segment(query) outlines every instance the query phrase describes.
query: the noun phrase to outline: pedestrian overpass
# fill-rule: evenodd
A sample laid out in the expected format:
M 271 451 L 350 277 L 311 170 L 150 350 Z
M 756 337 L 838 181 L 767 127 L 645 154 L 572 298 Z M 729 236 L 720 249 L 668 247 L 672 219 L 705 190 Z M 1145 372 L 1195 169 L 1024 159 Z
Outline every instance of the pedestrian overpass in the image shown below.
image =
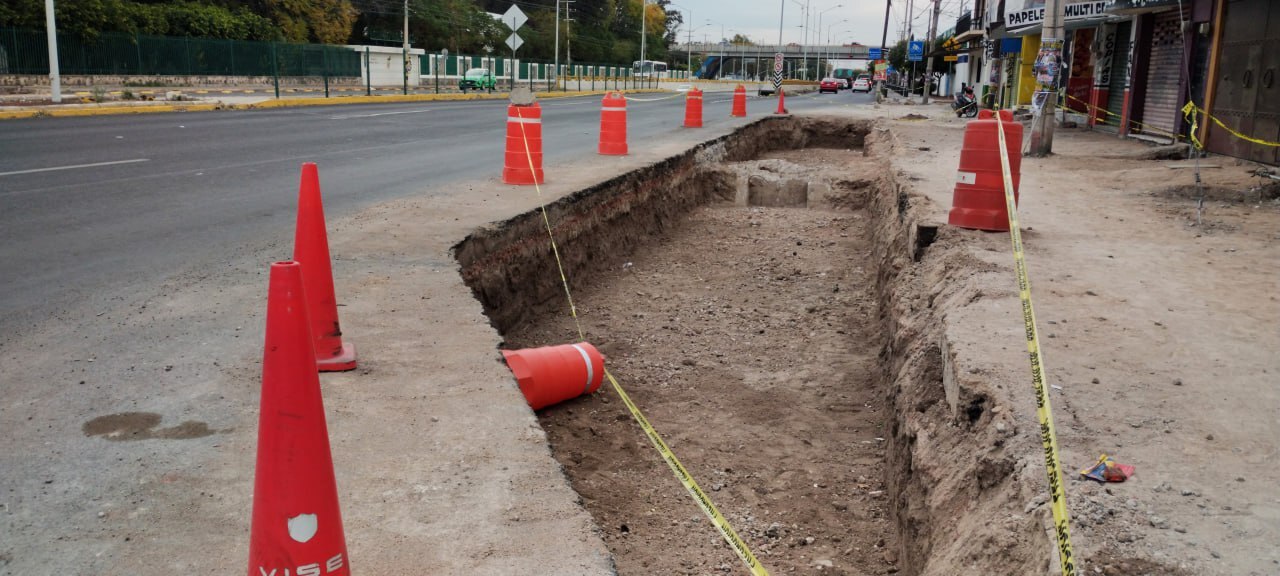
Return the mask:
M 696 55 L 702 62 L 702 66 L 696 71 L 697 77 L 707 79 L 721 78 L 728 76 L 743 78 L 764 79 L 771 76 L 773 69 L 773 60 L 776 54 L 782 53 L 784 60 L 784 78 L 800 77 L 804 70 L 817 70 L 827 60 L 869 60 L 869 47 L 856 43 L 848 45 L 762 45 L 732 44 L 726 43 L 690 43 L 673 45 L 669 50 L 670 58 L 676 62 Z M 810 73 L 810 77 L 816 77 L 817 73 Z

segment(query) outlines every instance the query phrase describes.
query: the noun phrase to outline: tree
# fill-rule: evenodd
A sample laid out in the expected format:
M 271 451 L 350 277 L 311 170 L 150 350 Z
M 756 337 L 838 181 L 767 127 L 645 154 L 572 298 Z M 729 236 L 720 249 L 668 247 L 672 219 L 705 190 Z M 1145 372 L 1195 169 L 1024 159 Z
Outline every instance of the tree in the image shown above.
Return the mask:
M 732 39 L 729 40 L 730 44 L 736 45 L 751 46 L 756 45 L 749 38 L 741 34 L 735 34 Z
M 887 60 L 894 68 L 900 72 L 907 69 L 909 66 L 907 58 L 908 44 L 906 40 L 901 40 L 890 49 Z

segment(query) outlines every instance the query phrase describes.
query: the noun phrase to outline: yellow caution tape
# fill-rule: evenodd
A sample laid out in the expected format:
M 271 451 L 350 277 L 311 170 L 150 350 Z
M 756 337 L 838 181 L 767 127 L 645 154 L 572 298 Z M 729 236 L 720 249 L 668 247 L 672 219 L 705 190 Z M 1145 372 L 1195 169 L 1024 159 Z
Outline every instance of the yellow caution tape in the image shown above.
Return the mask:
M 606 368 L 605 373 L 613 388 L 676 477 L 691 495 L 699 507 L 754 576 L 769 576 L 768 572 L 755 557 L 747 546 L 676 457 L 610 372 Z M 547 214 L 546 205 L 535 177 L 534 183 L 542 214 L 564 290 L 580 340 L 586 341 L 585 334 L 578 317 L 562 262 Z M 522 139 L 531 173 L 536 173 L 524 125 L 521 121 L 520 126 Z
M 1241 133 L 1227 126 L 1220 120 L 1195 104 L 1189 101 L 1186 106 L 1182 109 L 1184 115 L 1192 115 L 1196 113 L 1204 114 L 1207 118 L 1211 120 L 1220 127 L 1236 137 L 1254 144 L 1271 147 L 1280 147 L 1280 142 L 1274 142 L 1251 137 Z
M 1186 105 L 1181 109 L 1185 119 L 1191 124 L 1190 132 L 1193 145 L 1199 150 L 1203 150 L 1204 146 L 1199 139 L 1199 129 L 1198 118 L 1196 114 L 1196 107 L 1192 101 L 1188 101 Z
M 1063 576 L 1075 576 L 1076 572 L 1069 532 L 1069 520 L 1063 476 L 1058 453 L 1058 446 L 1037 331 L 1019 224 L 1004 130 L 1003 120 L 997 111 L 998 138 L 1006 204 L 1023 316 L 1034 389 L 1038 408 L 1037 412 L 1043 449 L 1058 551 Z
M 1153 133 L 1157 133 L 1157 135 L 1168 137 L 1176 141 L 1183 137 L 1166 130 L 1148 125 L 1138 121 L 1130 120 L 1129 124 L 1137 127 L 1144 132 Z M 1104 108 L 1089 103 L 1081 100 L 1066 93 L 1067 98 L 1082 104 L 1092 111 L 1099 111 L 1121 120 L 1122 116 Z M 1112 124 L 1103 120 L 1097 120 L 1104 124 L 1118 127 L 1120 123 Z
M 745 542 L 734 530 L 689 473 L 683 466 L 641 412 L 634 404 L 611 373 L 606 368 L 605 375 L 636 421 L 680 482 L 693 498 L 699 507 L 717 529 L 754 576 L 768 576 L 768 572 L 753 555 Z

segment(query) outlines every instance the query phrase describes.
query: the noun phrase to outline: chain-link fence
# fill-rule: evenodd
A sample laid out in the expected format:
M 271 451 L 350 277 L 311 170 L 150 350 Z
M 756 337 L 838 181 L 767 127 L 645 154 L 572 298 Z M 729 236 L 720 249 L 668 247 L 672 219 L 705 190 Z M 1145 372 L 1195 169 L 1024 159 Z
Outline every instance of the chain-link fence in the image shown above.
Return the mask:
M 92 39 L 70 34 L 58 34 L 58 62 L 61 74 L 68 75 L 203 76 L 291 76 L 360 77 L 362 55 L 343 46 L 297 44 L 183 37 L 165 37 L 118 33 L 101 33 Z M 0 28 L 0 74 L 22 74 L 41 75 L 50 73 L 45 31 Z

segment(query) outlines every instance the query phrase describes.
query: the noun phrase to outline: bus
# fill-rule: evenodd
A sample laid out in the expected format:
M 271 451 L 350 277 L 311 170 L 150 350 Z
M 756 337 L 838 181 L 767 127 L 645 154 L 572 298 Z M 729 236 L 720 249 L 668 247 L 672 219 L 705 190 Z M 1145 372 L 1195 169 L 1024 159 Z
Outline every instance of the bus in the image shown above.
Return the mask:
M 833 77 L 844 81 L 846 85 L 846 88 L 851 88 L 854 81 L 859 75 L 859 71 L 853 69 L 843 68 L 837 68 L 832 73 L 831 77 Z
M 633 72 L 636 77 L 646 78 L 650 77 L 667 78 L 668 67 L 666 63 L 659 61 L 646 60 L 644 61 L 633 61 Z

